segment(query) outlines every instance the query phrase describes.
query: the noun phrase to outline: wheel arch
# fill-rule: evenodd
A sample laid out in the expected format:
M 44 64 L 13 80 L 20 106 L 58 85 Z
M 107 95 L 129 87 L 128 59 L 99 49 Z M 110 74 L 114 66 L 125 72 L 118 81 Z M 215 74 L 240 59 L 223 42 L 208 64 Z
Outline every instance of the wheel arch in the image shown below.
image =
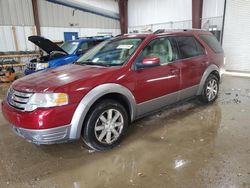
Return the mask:
M 94 102 L 89 110 L 90 111 L 92 107 L 101 101 L 105 99 L 111 99 L 116 101 L 120 103 L 125 109 L 128 115 L 129 121 L 131 121 L 131 113 L 132 109 L 130 108 L 132 108 L 129 102 L 129 101 L 123 94 L 115 92 L 113 92 L 105 94 L 99 98 Z
M 136 111 L 136 104 L 135 99 L 133 95 L 130 91 L 130 90 L 123 86 L 118 84 L 112 83 L 108 83 L 110 84 L 103 84 L 98 86 L 93 89 L 83 97 L 75 111 L 71 122 L 70 138 L 73 139 L 79 139 L 81 135 L 82 126 L 83 126 L 85 118 L 87 115 L 92 106 L 96 104 L 99 101 L 105 98 L 109 98 L 117 100 L 123 105 L 128 112 L 129 116 L 129 120 L 132 121 L 134 120 Z
M 206 80 L 210 74 L 214 74 L 218 79 L 220 82 L 220 71 L 218 67 L 216 65 L 212 64 L 213 65 L 208 66 L 204 73 L 203 74 L 201 80 L 199 84 L 199 89 L 198 87 L 197 95 L 200 95 L 202 92 L 202 90 L 206 81 Z

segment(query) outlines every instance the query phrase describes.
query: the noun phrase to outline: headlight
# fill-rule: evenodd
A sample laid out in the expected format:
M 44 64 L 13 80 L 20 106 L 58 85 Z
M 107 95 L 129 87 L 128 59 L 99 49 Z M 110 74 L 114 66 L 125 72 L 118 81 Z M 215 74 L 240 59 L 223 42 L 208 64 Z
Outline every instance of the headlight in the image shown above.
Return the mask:
M 45 69 L 50 65 L 47 63 L 37 63 L 36 66 L 36 70 L 40 70 Z
M 31 97 L 25 108 L 25 111 L 32 111 L 38 108 L 43 107 L 52 107 L 66 105 L 68 104 L 68 95 L 64 93 L 36 93 L 31 96 Z

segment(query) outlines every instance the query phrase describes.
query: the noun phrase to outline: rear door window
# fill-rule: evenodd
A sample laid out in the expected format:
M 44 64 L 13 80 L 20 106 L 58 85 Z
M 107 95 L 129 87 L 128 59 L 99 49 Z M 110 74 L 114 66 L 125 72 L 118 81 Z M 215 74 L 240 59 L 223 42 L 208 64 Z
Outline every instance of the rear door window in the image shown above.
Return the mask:
M 204 50 L 200 43 L 192 36 L 177 36 L 176 39 L 179 49 L 180 53 L 182 59 L 188 58 L 196 56 L 204 55 Z
M 224 51 L 223 50 L 220 44 L 216 38 L 216 37 L 212 35 L 203 34 L 199 36 L 201 40 L 205 42 L 209 47 L 210 48 L 216 53 L 220 53 Z

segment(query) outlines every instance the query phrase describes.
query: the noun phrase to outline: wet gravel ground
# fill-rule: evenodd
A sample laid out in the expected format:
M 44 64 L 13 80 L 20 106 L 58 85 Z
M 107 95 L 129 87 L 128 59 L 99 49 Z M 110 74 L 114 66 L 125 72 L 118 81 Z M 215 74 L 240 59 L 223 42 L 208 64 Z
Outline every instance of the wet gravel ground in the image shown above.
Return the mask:
M 15 188 L 28 187 L 64 187 L 68 188 L 109 187 L 172 187 L 198 188 L 203 187 L 250 187 L 250 78 L 224 77 L 218 100 L 213 104 L 205 106 L 200 104 L 195 100 L 188 101 L 137 121 L 133 123 L 127 136 L 119 147 L 107 152 L 94 152 L 83 147 L 81 141 L 67 144 L 44 146 L 38 146 L 27 142 L 13 133 L 0 113 L 0 187 L 11 187 Z M 0 99 L 3 98 L 10 84 L 1 84 L 0 89 Z

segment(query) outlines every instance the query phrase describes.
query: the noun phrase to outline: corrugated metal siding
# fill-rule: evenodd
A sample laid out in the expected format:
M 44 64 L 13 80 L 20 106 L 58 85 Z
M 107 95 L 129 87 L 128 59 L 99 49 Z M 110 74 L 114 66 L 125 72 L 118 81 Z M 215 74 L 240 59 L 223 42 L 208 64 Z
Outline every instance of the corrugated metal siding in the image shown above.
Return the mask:
M 72 1 L 83 4 L 87 4 L 87 5 L 102 9 L 106 10 L 107 11 L 114 12 L 118 14 L 119 14 L 118 5 L 118 4 L 116 0 L 69 0 L 67 1 Z
M 110 34 L 114 36 L 120 34 L 120 29 L 112 29 L 94 28 L 78 28 L 60 27 L 41 27 L 41 34 L 45 37 L 50 39 L 51 40 L 64 40 L 64 32 L 78 32 L 78 36 L 80 37 L 93 36 L 100 35 L 101 33 L 105 33 Z
M 31 0 L 0 0 L 0 25 L 22 25 L 29 26 L 34 25 L 34 22 L 32 8 Z
M 114 36 L 120 34 L 120 29 L 115 29 L 93 28 L 80 28 L 58 27 L 41 27 L 41 35 L 52 40 L 58 41 L 59 40 L 64 40 L 64 32 L 78 32 L 79 37 L 94 36 L 106 33 L 106 34 L 110 34 Z M 30 42 L 28 41 L 28 37 L 32 35 L 33 35 L 34 29 L 32 26 L 15 26 L 17 42 L 18 44 L 18 51 L 31 51 L 35 50 L 35 46 Z M 13 35 L 12 26 L 0 26 L 0 50 L 1 52 L 10 51 L 17 51 L 17 50 L 14 43 L 14 39 Z
M 202 16 L 203 18 L 218 17 L 223 16 L 224 8 L 224 1 L 226 0 L 203 0 L 203 9 Z
M 29 26 L 21 27 L 23 26 L 18 26 L 17 28 L 16 26 L 16 31 L 18 42 L 19 51 L 30 51 L 35 50 L 35 47 L 33 43 L 32 45 L 32 43 L 28 41 L 28 37 L 34 34 L 33 33 L 34 28 Z
M 120 30 L 119 21 L 111 19 L 80 11 L 79 10 L 75 11 L 74 15 L 72 17 L 73 9 L 60 5 L 48 2 L 44 0 L 38 0 L 38 5 L 41 27 L 41 34 L 46 37 L 52 40 L 64 40 L 64 32 L 75 31 L 79 33 L 79 36 L 91 36 L 99 34 L 100 32 L 107 33 L 114 35 L 120 34 Z M 30 51 L 35 49 L 34 45 L 27 40 L 28 36 L 33 35 L 34 33 L 34 21 L 33 17 L 32 4 L 31 0 L 0 0 L 0 51 Z M 18 45 L 18 49 L 16 48 L 13 35 L 12 26 L 14 26 L 16 31 L 16 36 Z M 77 24 L 73 27 L 68 26 L 70 23 Z
M 223 19 L 224 9 L 224 4 L 225 0 L 203 0 L 203 4 L 202 19 L 202 28 L 205 29 L 209 29 L 209 27 L 218 30 L 222 30 Z
M 186 21 L 170 22 L 154 24 L 144 25 L 136 26 L 132 27 L 134 26 L 129 27 L 129 32 L 132 33 L 137 32 L 142 33 L 148 31 L 153 31 L 153 32 L 159 29 L 191 29 L 192 27 L 192 20 L 184 20 Z
M 186 1 L 180 0 L 129 0 L 128 3 L 128 23 L 129 27 L 132 27 L 142 25 L 154 24 L 166 22 L 174 22 L 187 20 L 191 20 L 192 18 L 192 0 L 184 0 Z
M 15 26 L 17 42 L 18 44 L 18 48 L 17 50 L 14 43 L 13 30 L 12 32 L 13 27 L 11 26 L 0 26 L 0 51 L 31 51 L 35 49 L 33 44 L 28 41 L 28 36 L 32 35 L 33 26 Z
M 102 28 L 115 29 L 119 29 L 119 21 L 89 13 L 78 10 L 75 10 L 71 8 L 56 4 L 42 0 L 38 0 L 39 11 L 40 23 L 42 27 L 70 27 L 70 24 L 74 24 L 74 27 L 83 28 Z M 73 16 L 73 12 L 74 10 L 74 14 Z
M 13 41 L 12 31 L 10 26 L 0 26 L 0 51 L 15 51 L 14 40 Z
M 102 16 L 113 19 L 118 20 L 119 20 L 118 7 L 118 3 L 116 1 L 110 0 L 104 0 L 106 1 L 100 0 L 94 0 L 88 1 L 80 0 L 80 2 L 78 2 L 75 0 L 47 0 L 47 1 L 58 4 L 68 7 L 86 12 L 92 13 L 93 14 Z M 116 8 L 113 6 L 116 5 L 117 7 L 117 11 L 115 10 L 112 11 L 112 9 Z M 107 8 L 108 4 L 109 5 L 113 5 L 108 9 Z
M 204 28 L 208 21 L 209 21 L 209 25 L 213 27 L 217 26 L 216 27 L 217 30 L 222 30 L 223 18 L 223 16 L 217 16 L 219 17 L 214 17 L 202 18 L 202 28 L 204 29 L 206 28 Z
M 223 47 L 225 51 L 226 61 L 226 69 L 228 70 L 237 71 L 250 72 L 250 63 L 249 59 L 250 59 L 250 21 L 250 1 L 242 0 L 227 0 L 226 8 L 225 23 L 224 28 L 223 43 Z

